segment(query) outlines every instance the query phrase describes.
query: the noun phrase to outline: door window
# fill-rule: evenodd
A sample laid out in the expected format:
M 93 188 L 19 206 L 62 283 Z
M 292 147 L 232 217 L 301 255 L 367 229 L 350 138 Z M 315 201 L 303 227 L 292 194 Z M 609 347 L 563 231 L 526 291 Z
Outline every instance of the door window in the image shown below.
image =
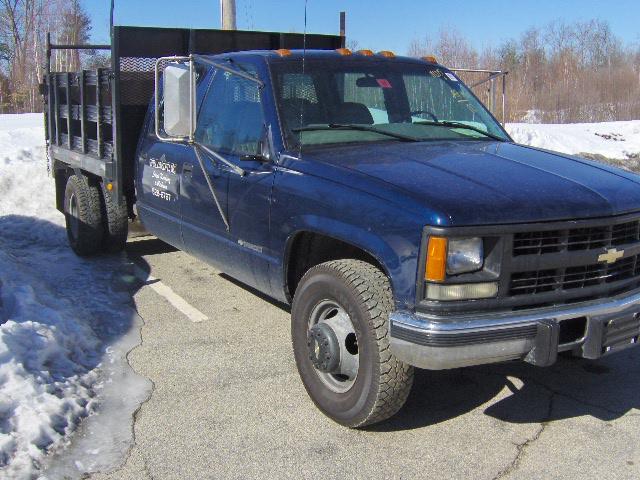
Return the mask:
M 257 83 L 225 71 L 219 70 L 215 74 L 212 84 L 206 96 L 198 118 L 198 124 L 195 136 L 196 141 L 218 152 L 235 155 L 254 155 L 260 153 L 260 147 L 264 134 L 265 121 L 261 101 L 261 91 Z

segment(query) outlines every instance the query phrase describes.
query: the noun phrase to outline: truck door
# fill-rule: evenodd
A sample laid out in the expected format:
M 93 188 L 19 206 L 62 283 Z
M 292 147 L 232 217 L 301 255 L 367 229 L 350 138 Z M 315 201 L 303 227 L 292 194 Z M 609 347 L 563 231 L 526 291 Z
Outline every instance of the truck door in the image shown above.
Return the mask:
M 183 236 L 186 250 L 216 266 L 221 270 L 243 282 L 262 290 L 268 283 L 266 262 L 262 258 L 267 241 L 269 229 L 269 200 L 273 177 L 273 171 L 269 162 L 263 162 L 250 158 L 259 152 L 265 131 L 260 89 L 258 83 L 228 72 L 220 70 L 215 72 L 213 80 L 200 109 L 196 134 L 196 142 L 220 155 L 230 164 L 243 170 L 243 174 L 200 149 L 201 156 L 213 187 L 212 193 L 200 166 L 194 167 L 192 176 L 183 189 Z
M 180 249 L 184 249 L 181 223 L 184 200 L 184 188 L 189 186 L 190 178 L 197 162 L 193 146 L 183 143 L 164 142 L 157 139 L 155 132 L 153 101 L 137 153 L 136 178 L 138 213 L 146 229 L 162 240 Z M 207 88 L 210 84 L 211 75 L 203 69 L 197 69 L 197 104 L 200 104 Z
M 185 145 L 160 142 L 150 133 L 143 139 L 138 152 L 137 165 L 137 201 L 138 213 L 145 228 L 162 240 L 180 249 L 183 248 L 180 225 L 181 199 L 180 193 L 183 164 L 193 156 L 192 147 Z

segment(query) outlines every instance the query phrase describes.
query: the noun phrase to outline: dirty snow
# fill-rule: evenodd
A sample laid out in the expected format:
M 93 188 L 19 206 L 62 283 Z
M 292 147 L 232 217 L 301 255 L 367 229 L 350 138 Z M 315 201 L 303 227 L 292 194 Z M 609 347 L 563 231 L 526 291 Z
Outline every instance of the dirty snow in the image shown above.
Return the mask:
M 508 132 L 517 143 L 529 145 L 573 155 L 584 153 L 595 155 L 601 155 L 609 159 L 640 159 L 640 120 L 628 121 L 585 124 L 533 124 L 517 123 L 507 124 L 506 128 Z
M 63 216 L 55 209 L 53 181 L 47 176 L 43 134 L 43 117 L 39 114 L 0 115 L 0 478 L 14 479 L 79 477 L 82 473 L 108 469 L 121 462 L 132 440 L 131 425 L 132 413 L 148 395 L 149 383 L 133 373 L 126 361 L 126 353 L 139 342 L 140 319 L 130 306 L 130 293 L 121 279 L 129 267 L 124 257 L 106 257 L 89 260 L 77 258 L 67 247 Z

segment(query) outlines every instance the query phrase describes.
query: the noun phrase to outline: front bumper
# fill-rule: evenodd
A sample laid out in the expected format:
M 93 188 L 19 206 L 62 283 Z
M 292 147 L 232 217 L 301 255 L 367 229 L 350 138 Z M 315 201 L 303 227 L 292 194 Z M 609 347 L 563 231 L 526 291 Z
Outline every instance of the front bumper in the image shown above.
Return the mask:
M 448 317 L 438 317 L 400 311 L 393 312 L 390 317 L 390 335 L 392 351 L 397 358 L 416 367 L 437 370 L 520 359 L 539 366 L 547 366 L 555 363 L 558 351 L 573 351 L 575 355 L 592 359 L 638 344 L 640 333 L 640 291 L 618 297 L 614 297 L 588 304 L 548 308 L 525 312 L 510 312 L 491 315 Z

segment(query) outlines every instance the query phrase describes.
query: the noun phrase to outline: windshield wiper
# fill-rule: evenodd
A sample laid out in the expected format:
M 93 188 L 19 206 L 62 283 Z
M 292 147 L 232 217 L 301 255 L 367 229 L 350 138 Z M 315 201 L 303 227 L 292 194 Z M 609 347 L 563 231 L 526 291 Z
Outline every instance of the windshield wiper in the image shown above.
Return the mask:
M 307 126 L 290 129 L 294 132 L 310 131 L 333 130 L 355 130 L 375 133 L 397 139 L 402 141 L 415 142 L 421 141 L 417 138 L 397 133 L 386 131 L 365 125 L 357 124 L 346 124 L 332 123 L 327 125 Z
M 451 121 L 435 121 L 422 120 L 413 122 L 413 124 L 433 126 L 439 126 L 451 128 L 455 128 L 466 129 L 474 131 L 496 140 L 504 142 L 507 141 L 506 139 L 483 130 L 480 128 L 474 126 L 459 122 Z

